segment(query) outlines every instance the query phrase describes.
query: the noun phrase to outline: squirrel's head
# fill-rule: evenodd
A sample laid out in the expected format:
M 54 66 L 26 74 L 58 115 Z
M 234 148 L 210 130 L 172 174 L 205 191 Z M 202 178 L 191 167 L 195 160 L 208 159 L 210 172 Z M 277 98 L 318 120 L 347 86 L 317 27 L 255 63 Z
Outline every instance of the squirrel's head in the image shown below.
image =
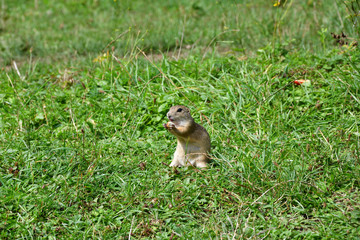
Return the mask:
M 172 106 L 167 114 L 168 119 L 172 122 L 176 124 L 178 124 L 185 121 L 193 121 L 193 119 L 191 116 L 190 111 L 186 106 L 180 105 L 175 105 L 177 106 Z

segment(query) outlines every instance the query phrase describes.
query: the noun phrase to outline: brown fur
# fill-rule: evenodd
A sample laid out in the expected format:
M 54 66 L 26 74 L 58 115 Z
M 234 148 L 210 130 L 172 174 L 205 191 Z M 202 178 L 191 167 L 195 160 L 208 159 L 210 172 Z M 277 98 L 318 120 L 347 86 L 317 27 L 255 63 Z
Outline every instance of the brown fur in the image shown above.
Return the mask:
M 167 118 L 171 121 L 163 125 L 164 127 L 177 138 L 177 145 L 172 162 L 171 162 L 170 166 L 187 166 L 192 165 L 201 168 L 207 167 L 207 163 L 209 162 L 208 154 L 210 151 L 211 144 L 209 135 L 205 128 L 195 122 L 191 116 L 190 111 L 187 107 L 181 105 L 172 106 L 167 114 Z

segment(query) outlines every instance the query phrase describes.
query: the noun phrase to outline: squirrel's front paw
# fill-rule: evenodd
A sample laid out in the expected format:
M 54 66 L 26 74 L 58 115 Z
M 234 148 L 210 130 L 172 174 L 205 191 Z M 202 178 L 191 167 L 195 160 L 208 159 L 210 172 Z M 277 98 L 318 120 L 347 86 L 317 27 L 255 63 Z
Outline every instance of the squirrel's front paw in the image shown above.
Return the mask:
M 180 166 L 180 163 L 178 161 L 174 161 L 174 159 L 169 166 L 172 167 L 176 167 Z
M 166 128 L 166 129 L 171 130 L 174 128 L 175 128 L 175 124 L 171 122 L 168 122 L 162 125 Z

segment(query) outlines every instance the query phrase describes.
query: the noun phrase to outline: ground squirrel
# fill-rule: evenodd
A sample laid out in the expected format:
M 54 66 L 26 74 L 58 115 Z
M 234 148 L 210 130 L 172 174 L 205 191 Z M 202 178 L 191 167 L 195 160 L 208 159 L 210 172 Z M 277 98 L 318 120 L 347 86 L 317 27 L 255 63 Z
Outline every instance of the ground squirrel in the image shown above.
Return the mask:
M 210 151 L 210 138 L 208 133 L 205 128 L 195 122 L 191 116 L 190 111 L 187 107 L 180 105 L 172 106 L 167 114 L 169 122 L 163 125 L 169 132 L 176 136 L 177 140 L 177 145 L 172 162 L 171 162 L 170 166 L 193 166 L 201 168 L 207 167 L 208 160 L 208 154 Z

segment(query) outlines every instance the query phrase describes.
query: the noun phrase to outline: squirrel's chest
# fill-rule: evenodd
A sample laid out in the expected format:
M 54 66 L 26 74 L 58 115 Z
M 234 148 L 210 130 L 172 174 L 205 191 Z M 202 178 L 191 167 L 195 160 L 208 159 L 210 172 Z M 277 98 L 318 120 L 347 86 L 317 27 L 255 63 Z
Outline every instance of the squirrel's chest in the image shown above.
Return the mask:
M 201 146 L 195 142 L 187 141 L 178 141 L 178 145 L 177 148 L 185 153 L 199 153 L 201 150 Z

